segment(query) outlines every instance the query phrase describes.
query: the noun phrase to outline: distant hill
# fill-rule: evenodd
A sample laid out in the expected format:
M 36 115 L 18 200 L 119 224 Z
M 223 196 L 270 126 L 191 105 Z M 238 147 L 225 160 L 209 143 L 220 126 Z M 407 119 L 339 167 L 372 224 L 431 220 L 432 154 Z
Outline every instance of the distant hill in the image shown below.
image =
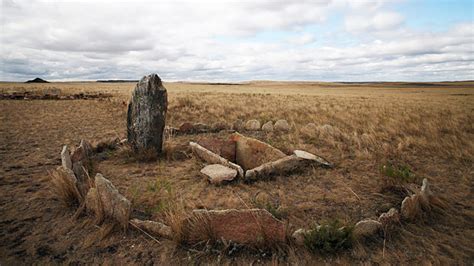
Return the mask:
M 95 82 L 108 83 L 118 83 L 131 82 L 136 83 L 139 81 L 137 80 L 98 80 Z
M 26 83 L 50 83 L 47 81 L 42 79 L 37 77 L 38 78 L 34 78 L 36 79 L 26 81 Z

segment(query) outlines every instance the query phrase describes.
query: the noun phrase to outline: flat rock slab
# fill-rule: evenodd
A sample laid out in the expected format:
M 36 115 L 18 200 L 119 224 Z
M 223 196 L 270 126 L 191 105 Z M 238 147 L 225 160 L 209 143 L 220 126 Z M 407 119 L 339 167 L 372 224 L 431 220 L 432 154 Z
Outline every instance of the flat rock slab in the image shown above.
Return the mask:
M 258 246 L 267 243 L 284 243 L 286 240 L 286 232 L 285 224 L 281 221 L 277 220 L 274 216 L 264 209 L 249 209 L 241 210 L 232 209 L 228 210 L 197 210 L 193 211 L 193 218 L 187 220 L 189 228 L 188 239 L 191 242 L 198 242 L 204 240 L 208 236 L 202 234 L 204 228 L 217 240 L 223 239 L 241 244 Z
M 266 163 L 278 160 L 286 156 L 283 152 L 275 148 L 268 144 L 253 138 L 246 137 L 237 133 L 231 134 L 231 140 L 236 141 L 236 163 L 241 166 L 245 170 L 252 169 Z
M 204 175 L 205 175 L 212 184 L 219 184 L 225 181 L 230 181 L 234 179 L 237 175 L 237 170 L 218 164 L 214 164 L 204 167 L 200 172 Z
M 202 139 L 196 142 L 202 146 L 220 156 L 232 162 L 236 162 L 236 144 L 235 142 L 231 140 L 209 139 Z

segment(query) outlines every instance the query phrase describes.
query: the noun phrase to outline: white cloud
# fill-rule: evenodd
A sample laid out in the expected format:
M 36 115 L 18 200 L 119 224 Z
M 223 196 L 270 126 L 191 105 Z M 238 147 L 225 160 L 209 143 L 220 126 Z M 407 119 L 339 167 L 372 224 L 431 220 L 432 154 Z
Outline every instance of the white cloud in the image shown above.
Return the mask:
M 48 79 L 136 79 L 147 73 L 157 72 L 166 80 L 226 80 L 281 79 L 358 80 L 402 79 L 465 79 L 472 76 L 473 49 L 472 45 L 474 35 L 471 23 L 458 25 L 443 33 L 415 32 L 403 26 L 403 16 L 386 8 L 385 1 L 348 1 L 344 0 L 322 1 L 202 1 L 198 3 L 189 1 L 143 1 L 139 2 L 53 1 L 21 1 L 3 0 L 1 11 L 1 59 L 0 80 L 23 80 L 38 76 Z M 340 38 L 331 32 L 322 36 L 306 29 L 310 27 L 329 27 L 326 21 L 337 13 L 347 15 L 345 26 L 349 32 L 330 26 L 344 39 L 353 39 L 348 45 L 341 45 Z M 270 40 L 260 37 L 262 33 L 271 34 Z

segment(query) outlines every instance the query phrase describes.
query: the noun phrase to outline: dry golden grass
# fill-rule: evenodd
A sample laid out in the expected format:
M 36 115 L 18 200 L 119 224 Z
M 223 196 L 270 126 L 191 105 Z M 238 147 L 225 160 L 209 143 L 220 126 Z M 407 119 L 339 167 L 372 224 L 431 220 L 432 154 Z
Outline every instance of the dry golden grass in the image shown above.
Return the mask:
M 474 257 L 473 211 L 474 107 L 474 83 L 414 84 L 388 83 L 359 85 L 326 83 L 253 82 L 244 85 L 221 85 L 174 83 L 164 83 L 169 92 L 169 106 L 167 124 L 175 127 L 184 122 L 200 122 L 211 124 L 221 121 L 231 124 L 236 120 L 258 119 L 263 123 L 270 120 L 286 119 L 292 127 L 290 133 L 243 132 L 269 143 L 289 154 L 294 149 L 302 149 L 322 156 L 335 164 L 334 169 L 316 169 L 288 176 L 277 176 L 271 179 L 248 184 L 238 181 L 225 186 L 211 186 L 198 174 L 203 164 L 196 159 L 187 157 L 185 145 L 188 141 L 209 137 L 228 138 L 226 133 L 172 136 L 167 139 L 165 156 L 146 162 L 135 161 L 126 150 L 111 151 L 96 167 L 133 203 L 134 215 L 168 222 L 178 231 L 180 227 L 178 218 L 195 208 L 220 209 L 277 206 L 286 212 L 284 218 L 290 222 L 291 229 L 308 228 L 315 222 L 336 219 L 352 224 L 363 218 L 374 218 L 391 207 L 398 207 L 406 192 L 397 189 L 405 181 L 395 180 L 380 171 L 384 164 L 408 168 L 417 182 L 426 177 L 433 185 L 434 192 L 445 197 L 449 206 L 443 215 L 432 215 L 415 224 L 403 224 L 399 233 L 387 240 L 385 250 L 379 243 L 327 258 L 290 248 L 285 256 L 269 257 L 257 257 L 251 253 L 241 252 L 237 257 L 193 256 L 193 251 L 175 249 L 173 243 L 165 241 L 160 244 L 140 245 L 139 249 L 128 249 L 126 243 L 137 243 L 139 236 L 132 234 L 123 242 L 115 242 L 116 252 L 127 257 L 117 262 L 126 263 L 139 263 L 139 252 L 151 252 L 150 258 L 167 258 L 163 263 L 190 263 L 189 258 L 212 263 L 225 263 L 235 259 L 240 263 L 250 263 L 256 260 L 311 264 L 317 261 L 335 263 L 352 263 L 361 262 L 407 264 L 426 262 L 442 264 L 467 263 Z M 97 100 L 45 101 L 2 101 L 0 107 L 2 150 L 5 180 L 11 180 L 21 173 L 32 179 L 44 171 L 58 165 L 60 148 L 62 144 L 76 145 L 81 138 L 96 140 L 126 135 L 126 105 L 134 83 L 73 83 L 19 84 L 1 83 L 1 91 L 61 88 L 63 93 L 98 92 L 114 93 L 114 98 Z M 90 250 L 79 250 L 77 256 L 67 255 L 85 263 L 100 262 L 105 255 L 98 255 Z M 5 202 L 4 210 L 9 220 L 27 219 L 10 211 L 17 202 L 28 202 L 26 197 Z M 28 183 L 20 184 L 5 181 L 2 191 L 4 198 L 27 187 Z M 267 203 L 253 200 L 263 191 L 267 196 Z M 6 247 L 6 256 L 17 256 Z M 66 241 L 61 236 L 44 235 Z M 41 259 L 48 263 L 48 256 Z

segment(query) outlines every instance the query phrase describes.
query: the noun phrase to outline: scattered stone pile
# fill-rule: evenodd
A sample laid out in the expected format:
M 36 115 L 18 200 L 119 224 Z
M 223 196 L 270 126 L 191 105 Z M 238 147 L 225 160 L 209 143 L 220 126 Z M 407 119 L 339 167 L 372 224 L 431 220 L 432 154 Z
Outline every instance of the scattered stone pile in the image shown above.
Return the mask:
M 311 165 L 318 165 L 324 167 L 332 167 L 332 165 L 323 158 L 307 152 L 296 149 L 292 155 L 287 155 L 268 144 L 252 138 L 246 137 L 238 133 L 233 133 L 228 141 L 217 140 L 205 141 L 198 143 L 191 142 L 190 145 L 197 157 L 210 164 L 201 170 L 201 173 L 207 177 L 212 184 L 219 184 L 225 181 L 230 181 L 237 177 L 247 181 L 255 180 L 279 174 L 285 174 L 297 171 Z
M 429 212 L 436 203 L 437 199 L 429 188 L 428 180 L 425 178 L 422 183 L 422 186 L 420 190 L 412 195 L 405 198 L 402 202 L 400 212 L 397 208 L 392 208 L 387 212 L 381 214 L 377 220 L 373 219 L 364 219 L 356 223 L 353 230 L 353 237 L 357 240 L 361 241 L 367 238 L 375 237 L 384 230 L 389 230 L 401 224 L 401 221 L 411 222 L 418 218 L 425 212 Z M 310 230 L 302 229 L 297 229 L 292 235 L 294 242 L 299 245 L 303 245 L 305 236 L 309 234 Z

